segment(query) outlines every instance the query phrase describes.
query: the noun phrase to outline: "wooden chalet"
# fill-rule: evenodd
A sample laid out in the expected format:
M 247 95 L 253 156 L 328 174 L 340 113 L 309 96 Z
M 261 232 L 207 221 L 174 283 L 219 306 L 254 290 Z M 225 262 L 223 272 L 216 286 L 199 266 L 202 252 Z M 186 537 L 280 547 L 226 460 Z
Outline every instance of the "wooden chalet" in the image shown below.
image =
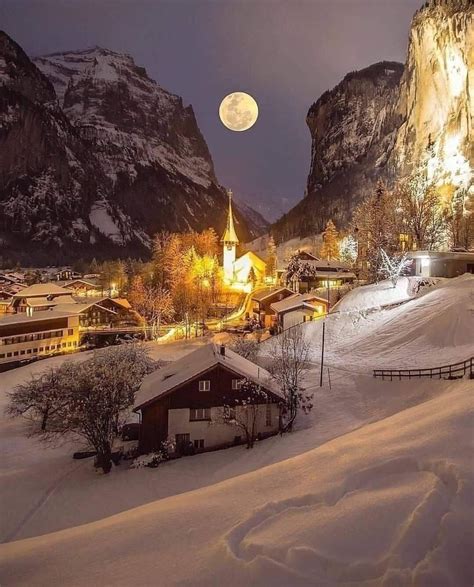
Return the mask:
M 207 344 L 167 366 L 152 373 L 145 378 L 137 395 L 134 409 L 141 414 L 141 425 L 139 443 L 139 452 L 146 453 L 159 449 L 162 442 L 172 438 L 176 443 L 178 452 L 190 444 L 197 452 L 228 447 L 244 441 L 242 430 L 234 425 L 215 421 L 215 417 L 227 406 L 236 405 L 236 410 L 240 409 L 238 402 L 242 400 L 241 381 L 245 379 L 255 382 L 267 393 L 267 400 L 259 408 L 256 434 L 261 438 L 278 433 L 282 395 L 267 371 L 223 346 Z
M 256 292 L 252 297 L 253 307 L 253 318 L 259 321 L 262 325 L 262 327 L 273 327 L 276 323 L 276 317 L 275 312 L 271 307 L 273 303 L 278 302 L 295 294 L 292 290 L 286 287 L 275 287 L 277 288 L 268 289 Z

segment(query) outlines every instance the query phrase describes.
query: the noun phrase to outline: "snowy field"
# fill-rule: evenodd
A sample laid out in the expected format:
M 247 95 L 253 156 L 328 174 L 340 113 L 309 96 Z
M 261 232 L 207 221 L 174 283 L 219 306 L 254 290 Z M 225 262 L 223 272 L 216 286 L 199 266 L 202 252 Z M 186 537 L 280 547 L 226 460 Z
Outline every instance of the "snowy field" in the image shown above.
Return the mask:
M 314 391 L 314 409 L 308 417 L 301 416 L 298 431 L 259 442 L 251 452 L 242 447 L 179 459 L 153 469 L 129 469 L 125 462 L 105 476 L 93 470 L 91 460 L 72 461 L 73 445 L 49 448 L 26 436 L 23 422 L 1 418 L 0 429 L 2 449 L 0 496 L 1 512 L 0 580 L 2 585 L 223 585 L 381 585 L 472 586 L 473 473 L 472 468 L 473 380 L 384 382 L 370 377 L 373 367 L 431 367 L 474 356 L 474 277 L 464 277 L 439 284 L 422 295 L 392 308 L 364 310 L 363 287 L 344 297 L 345 307 L 326 319 L 327 364 L 331 381 L 325 368 L 324 386 L 319 388 L 319 362 L 322 320 L 304 327 L 312 345 L 313 369 L 307 374 L 306 385 Z M 6 392 L 33 372 L 66 359 L 60 356 L 0 375 L 0 397 L 4 406 Z M 151 346 L 152 357 L 171 361 L 194 349 L 201 341 Z M 66 360 L 81 360 L 84 352 Z M 367 300 L 375 294 L 367 288 Z

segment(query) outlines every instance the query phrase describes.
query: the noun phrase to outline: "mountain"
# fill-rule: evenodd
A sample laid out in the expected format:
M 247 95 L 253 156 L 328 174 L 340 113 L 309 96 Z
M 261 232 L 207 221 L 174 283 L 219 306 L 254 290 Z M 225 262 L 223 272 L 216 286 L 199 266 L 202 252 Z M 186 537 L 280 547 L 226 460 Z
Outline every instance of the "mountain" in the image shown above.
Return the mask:
M 228 198 L 216 177 L 211 156 L 198 126 L 191 106 L 184 106 L 181 98 L 165 90 L 149 77 L 144 68 L 137 66 L 130 56 L 97 47 L 83 51 L 59 53 L 37 58 L 32 62 L 18 45 L 5 34 L 0 33 L 0 234 L 5 257 L 45 259 L 50 263 L 85 255 L 101 256 L 148 253 L 152 235 L 162 229 L 176 231 L 201 230 L 212 225 L 219 233 L 225 225 Z M 258 234 L 259 227 L 238 209 L 235 214 L 238 233 L 244 241 Z
M 430 0 L 415 14 L 411 27 L 406 65 L 384 61 L 349 74 L 333 89 L 324 93 L 310 108 L 307 115 L 307 122 L 312 138 L 311 162 L 305 198 L 273 225 L 273 231 L 279 241 L 320 232 L 331 217 L 339 229 L 348 225 L 355 207 L 372 189 L 379 178 L 391 184 L 397 179 L 405 177 L 426 160 L 430 148 L 429 171 L 432 179 L 449 193 L 459 186 L 468 188 L 472 181 L 470 170 L 474 161 L 472 128 L 473 90 L 468 72 L 473 70 L 473 9 L 470 0 Z

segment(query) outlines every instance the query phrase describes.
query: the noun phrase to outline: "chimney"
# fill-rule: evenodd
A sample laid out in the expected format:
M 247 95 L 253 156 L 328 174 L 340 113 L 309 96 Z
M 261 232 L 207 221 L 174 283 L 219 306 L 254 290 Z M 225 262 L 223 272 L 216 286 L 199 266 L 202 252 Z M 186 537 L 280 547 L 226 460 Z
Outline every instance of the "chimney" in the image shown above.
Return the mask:
M 226 345 L 222 344 L 220 346 L 220 355 L 225 357 L 225 346 Z

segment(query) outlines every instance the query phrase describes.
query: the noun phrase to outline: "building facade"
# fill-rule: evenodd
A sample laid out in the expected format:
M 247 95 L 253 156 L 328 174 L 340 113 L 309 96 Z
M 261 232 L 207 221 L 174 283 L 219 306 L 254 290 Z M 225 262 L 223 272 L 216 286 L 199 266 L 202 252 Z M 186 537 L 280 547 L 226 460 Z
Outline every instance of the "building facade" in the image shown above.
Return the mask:
M 196 452 L 219 449 L 244 442 L 245 436 L 240 427 L 224 421 L 225 411 L 233 408 L 236 418 L 245 417 L 250 412 L 242 404 L 243 392 L 240 387 L 242 380 L 252 380 L 265 391 L 266 399 L 251 400 L 255 410 L 255 434 L 262 439 L 278 432 L 279 426 L 281 395 L 270 380 L 269 374 L 263 369 L 226 348 L 210 344 L 200 348 L 165 368 L 157 371 L 146 377 L 138 393 L 135 408 L 141 415 L 139 449 L 142 454 L 159 449 L 164 441 L 171 440 L 176 443 L 178 452 L 184 447 L 191 445 Z
M 29 316 L 24 313 L 7 316 L 0 320 L 0 365 L 4 365 L 48 356 L 76 351 L 79 345 L 79 317 L 73 314 L 44 311 L 36 312 L 33 316 Z

